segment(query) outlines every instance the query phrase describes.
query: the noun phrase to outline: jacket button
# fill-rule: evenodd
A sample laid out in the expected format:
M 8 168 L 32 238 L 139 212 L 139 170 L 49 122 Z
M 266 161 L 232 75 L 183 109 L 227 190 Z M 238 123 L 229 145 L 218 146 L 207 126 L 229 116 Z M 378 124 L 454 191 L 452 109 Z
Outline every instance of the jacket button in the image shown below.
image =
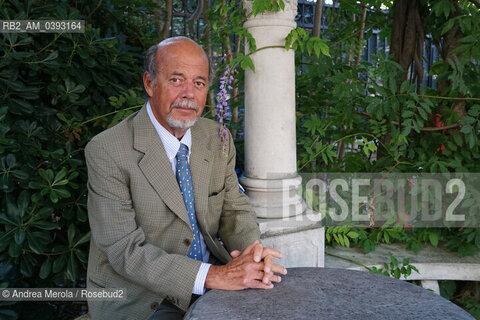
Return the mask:
M 159 305 L 159 303 L 157 302 L 152 302 L 150 306 L 151 309 L 154 310 L 158 309 Z
M 183 241 L 186 246 L 190 246 L 191 244 L 191 240 L 187 238 L 185 239 L 183 240 L 185 241 Z

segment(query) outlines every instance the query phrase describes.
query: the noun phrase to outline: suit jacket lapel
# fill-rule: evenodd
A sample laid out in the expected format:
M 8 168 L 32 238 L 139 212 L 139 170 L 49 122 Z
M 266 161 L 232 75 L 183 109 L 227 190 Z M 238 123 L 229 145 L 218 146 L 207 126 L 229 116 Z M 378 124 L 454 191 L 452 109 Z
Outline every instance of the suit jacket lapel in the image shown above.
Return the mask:
M 134 120 L 134 148 L 144 154 L 143 158 L 139 161 L 139 166 L 146 178 L 158 194 L 165 204 L 175 214 L 190 226 L 190 222 L 178 184 L 167 157 L 162 143 L 154 127 L 149 118 L 145 107 L 139 111 Z M 208 204 L 208 192 L 209 182 L 213 164 L 213 153 L 209 141 L 208 134 L 204 132 L 199 122 L 192 129 L 192 147 L 190 159 L 190 166 L 193 181 L 195 201 L 195 208 L 197 219 L 207 244 L 209 248 L 222 262 L 227 263 L 231 259 L 228 253 L 208 232 L 207 224 Z
M 144 175 L 163 201 L 170 209 L 173 212 L 189 225 L 190 225 L 188 214 L 177 181 L 165 152 L 163 145 L 154 127 L 149 118 L 145 107 L 143 107 L 134 119 L 134 148 L 139 151 L 144 153 L 143 158 L 139 161 L 139 166 Z
M 192 147 L 189 164 L 191 169 L 194 189 L 195 203 L 195 211 L 197 216 L 197 220 L 202 230 L 206 232 L 207 228 L 206 217 L 208 213 L 208 190 L 213 161 L 213 157 L 211 147 L 208 142 L 208 135 L 202 130 L 201 126 L 198 122 L 192 129 Z

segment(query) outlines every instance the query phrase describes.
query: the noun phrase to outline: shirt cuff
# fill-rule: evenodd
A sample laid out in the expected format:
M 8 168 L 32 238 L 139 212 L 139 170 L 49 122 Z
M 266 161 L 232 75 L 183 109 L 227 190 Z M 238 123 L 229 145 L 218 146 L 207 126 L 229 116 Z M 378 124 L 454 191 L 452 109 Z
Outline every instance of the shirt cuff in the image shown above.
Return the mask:
M 211 264 L 206 263 L 202 263 L 196 277 L 193 290 L 192 293 L 198 295 L 202 295 L 204 294 L 206 290 L 204 286 L 208 272 L 211 266 Z

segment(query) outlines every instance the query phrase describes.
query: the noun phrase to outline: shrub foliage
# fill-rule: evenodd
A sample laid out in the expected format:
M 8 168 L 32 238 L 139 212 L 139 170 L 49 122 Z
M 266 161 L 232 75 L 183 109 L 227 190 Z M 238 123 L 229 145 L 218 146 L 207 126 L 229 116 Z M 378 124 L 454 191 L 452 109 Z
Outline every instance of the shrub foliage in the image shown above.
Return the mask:
M 13 1 L 2 3 L 0 14 L 1 20 L 30 19 L 87 20 L 85 33 L 42 34 L 38 33 L 4 33 L 0 38 L 0 186 L 2 194 L 0 212 L 0 286 L 5 287 L 33 287 L 76 286 L 85 274 L 90 236 L 86 207 L 87 195 L 86 191 L 87 175 L 83 153 L 84 146 L 96 134 L 114 123 L 129 112 L 128 107 L 142 105 L 142 100 L 137 97 L 141 83 L 142 47 L 130 44 L 119 30 L 125 29 L 127 21 L 106 22 L 119 12 L 108 9 L 110 4 L 105 2 L 91 18 L 87 16 L 96 9 L 89 1 L 75 3 L 76 7 L 65 2 Z M 103 116 L 112 112 L 118 115 L 112 119 Z M 109 15 L 101 16 L 106 10 L 110 10 Z

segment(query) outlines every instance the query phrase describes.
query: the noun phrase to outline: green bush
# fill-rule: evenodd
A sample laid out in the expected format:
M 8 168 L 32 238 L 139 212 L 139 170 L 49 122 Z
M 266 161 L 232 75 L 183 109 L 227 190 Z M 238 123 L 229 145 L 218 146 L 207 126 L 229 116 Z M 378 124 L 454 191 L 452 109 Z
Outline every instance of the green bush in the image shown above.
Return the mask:
M 130 43 L 121 31 L 129 28 L 127 19 L 123 23 L 117 18 L 124 13 L 106 1 L 97 9 L 88 2 L 77 1 L 74 6 L 64 2 L 52 1 L 49 5 L 39 1 L 24 4 L 12 1 L 2 4 L 0 15 L 1 20 L 30 19 L 87 20 L 85 33 L 46 34 L 42 33 L 4 33 L 0 37 L 0 189 L 2 193 L 0 211 L 0 287 L 75 287 L 84 281 L 90 236 L 86 207 L 87 192 L 86 188 L 87 176 L 83 148 L 94 135 L 117 122 L 135 108 L 143 104 L 143 99 L 138 97 L 141 91 L 142 55 L 144 48 L 135 38 Z M 136 31 L 142 34 L 143 25 L 139 24 Z M 117 114 L 112 118 L 103 116 L 111 113 Z

